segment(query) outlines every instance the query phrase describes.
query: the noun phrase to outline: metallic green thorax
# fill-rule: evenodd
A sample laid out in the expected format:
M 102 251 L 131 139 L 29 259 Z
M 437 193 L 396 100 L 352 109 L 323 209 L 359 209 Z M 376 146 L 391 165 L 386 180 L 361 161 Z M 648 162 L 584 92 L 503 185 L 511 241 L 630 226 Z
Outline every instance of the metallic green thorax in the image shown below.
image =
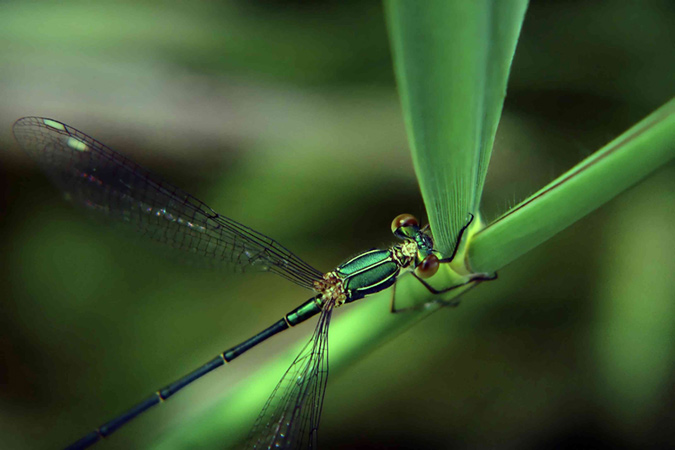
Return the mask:
M 350 302 L 362 298 L 367 295 L 375 293 L 385 289 L 390 286 L 395 282 L 401 267 L 401 263 L 396 260 L 392 250 L 384 250 L 374 249 L 357 256 L 341 265 L 334 271 L 342 280 L 347 296 L 346 302 Z
M 434 253 L 433 244 L 431 237 L 420 229 L 418 226 L 401 227 L 393 233 L 400 238 L 406 240 L 414 241 L 417 246 L 417 252 L 416 263 L 418 263 L 427 256 Z

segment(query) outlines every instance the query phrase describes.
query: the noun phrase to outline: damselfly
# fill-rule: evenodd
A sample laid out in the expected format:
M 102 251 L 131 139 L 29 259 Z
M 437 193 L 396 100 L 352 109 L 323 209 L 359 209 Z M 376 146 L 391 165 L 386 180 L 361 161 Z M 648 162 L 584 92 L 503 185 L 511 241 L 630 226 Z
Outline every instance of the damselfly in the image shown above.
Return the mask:
M 154 240 L 208 259 L 278 274 L 316 294 L 272 325 L 249 339 L 225 351 L 192 372 L 154 393 L 149 397 L 72 444 L 68 449 L 84 449 L 106 437 L 153 406 L 166 400 L 184 387 L 278 333 L 320 314 L 319 320 L 311 338 L 289 368 L 269 398 L 253 427 L 247 442 L 248 448 L 316 448 L 318 428 L 328 374 L 327 365 L 328 330 L 333 309 L 383 290 L 393 285 L 403 272 L 409 272 L 435 295 L 463 285 L 455 285 L 439 292 L 423 280 L 436 274 L 441 263 L 451 261 L 470 222 L 460 231 L 453 255 L 444 259 L 434 250 L 432 236 L 409 214 L 398 215 L 392 223 L 392 232 L 402 241 L 388 249 L 373 249 L 358 255 L 329 272 L 323 273 L 302 260 L 273 239 L 217 213 L 201 201 L 161 179 L 127 158 L 81 132 L 60 122 L 48 118 L 26 117 L 16 121 L 13 130 L 16 139 L 47 175 L 74 203 L 99 214 L 123 223 Z M 494 278 L 485 274 L 468 276 L 464 284 Z

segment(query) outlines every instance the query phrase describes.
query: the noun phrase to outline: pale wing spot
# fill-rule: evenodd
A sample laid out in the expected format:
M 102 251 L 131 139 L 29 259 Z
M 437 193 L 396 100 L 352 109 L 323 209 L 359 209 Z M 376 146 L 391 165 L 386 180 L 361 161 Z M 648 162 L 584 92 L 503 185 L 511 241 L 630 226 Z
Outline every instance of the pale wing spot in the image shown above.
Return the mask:
M 89 147 L 83 142 L 73 137 L 69 137 L 67 141 L 67 145 L 71 148 L 77 151 L 84 152 L 89 151 Z
M 45 125 L 51 128 L 53 128 L 60 131 L 66 131 L 65 126 L 62 124 L 58 122 L 48 119 L 44 119 L 43 121 Z

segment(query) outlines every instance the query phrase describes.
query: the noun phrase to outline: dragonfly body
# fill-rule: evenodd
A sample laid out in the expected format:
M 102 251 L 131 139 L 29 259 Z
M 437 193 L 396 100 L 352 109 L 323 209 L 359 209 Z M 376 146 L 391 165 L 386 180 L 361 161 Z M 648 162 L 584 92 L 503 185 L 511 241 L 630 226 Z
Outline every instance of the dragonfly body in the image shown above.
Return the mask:
M 389 249 L 373 249 L 356 256 L 337 267 L 334 271 L 326 273 L 321 280 L 315 282 L 314 287 L 318 294 L 287 314 L 271 326 L 249 339 L 225 351 L 199 368 L 167 386 L 157 391 L 146 399 L 112 420 L 104 424 L 69 446 L 67 450 L 85 449 L 101 439 L 108 436 L 125 424 L 153 406 L 161 403 L 190 383 L 219 367 L 233 360 L 245 352 L 280 332 L 299 324 L 322 312 L 365 297 L 386 289 L 394 284 L 401 271 L 410 267 L 432 247 L 422 247 L 422 252 L 416 240 L 406 239 L 406 241 Z
M 411 266 L 417 252 L 414 243 L 408 242 L 389 249 L 374 249 L 363 253 L 342 264 L 333 272 L 339 279 L 347 295 L 342 303 L 350 302 L 381 291 L 394 284 L 401 270 Z
M 441 260 L 433 248 L 432 239 L 411 215 L 403 214 L 392 221 L 392 232 L 402 241 L 388 249 L 372 249 L 356 256 L 329 272 L 323 273 L 302 260 L 273 239 L 217 213 L 201 201 L 156 176 L 132 161 L 76 129 L 55 120 L 35 117 L 18 119 L 13 129 L 18 142 L 71 201 L 89 210 L 124 224 L 152 239 L 214 262 L 273 272 L 315 292 L 314 296 L 256 335 L 225 351 L 195 370 L 154 393 L 146 399 L 72 444 L 68 449 L 83 449 L 109 435 L 153 406 L 162 402 L 189 384 L 275 335 L 316 315 L 321 315 L 312 337 L 287 371 L 260 414 L 248 439 L 251 448 L 315 448 L 317 432 L 327 377 L 327 335 L 332 309 L 381 291 L 393 285 L 402 272 L 409 271 L 432 291 L 430 286 L 422 280 L 436 273 Z

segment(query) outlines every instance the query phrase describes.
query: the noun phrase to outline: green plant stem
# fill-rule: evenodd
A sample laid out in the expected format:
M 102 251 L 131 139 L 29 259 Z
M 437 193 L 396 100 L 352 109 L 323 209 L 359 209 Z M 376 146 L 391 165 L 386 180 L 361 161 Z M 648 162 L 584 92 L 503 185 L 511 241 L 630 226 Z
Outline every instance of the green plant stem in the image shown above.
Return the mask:
M 475 272 L 491 272 L 496 271 L 553 236 L 618 195 L 673 159 L 675 155 L 675 98 L 658 109 L 624 133 L 503 215 L 474 236 L 468 250 L 469 265 Z

